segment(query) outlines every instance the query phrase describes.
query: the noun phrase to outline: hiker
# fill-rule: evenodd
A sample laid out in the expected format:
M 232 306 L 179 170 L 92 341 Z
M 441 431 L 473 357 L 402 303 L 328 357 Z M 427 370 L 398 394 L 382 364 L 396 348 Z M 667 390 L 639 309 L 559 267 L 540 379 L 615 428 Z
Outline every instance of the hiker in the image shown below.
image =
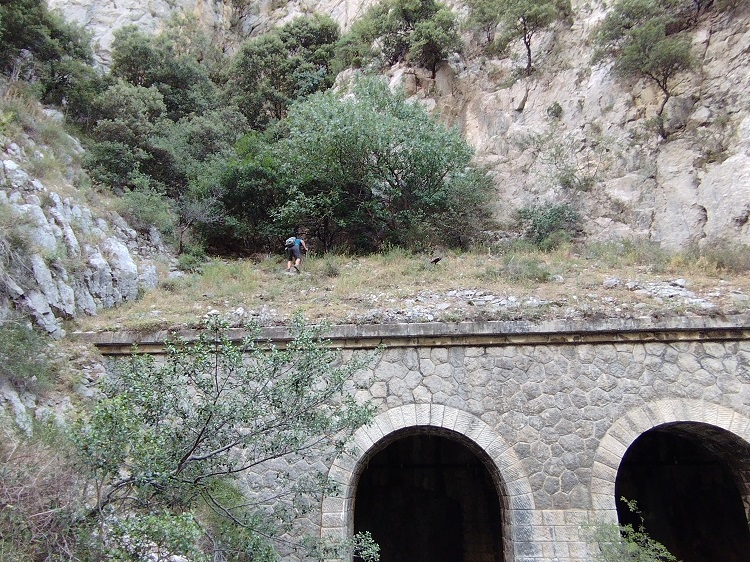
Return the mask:
M 308 250 L 304 240 L 295 235 L 287 239 L 285 243 L 285 248 L 288 256 L 287 269 L 286 267 L 287 273 L 291 273 L 291 269 L 293 266 L 297 273 L 300 273 L 299 265 L 300 265 L 302 256 L 301 249 L 303 247 L 306 253 Z

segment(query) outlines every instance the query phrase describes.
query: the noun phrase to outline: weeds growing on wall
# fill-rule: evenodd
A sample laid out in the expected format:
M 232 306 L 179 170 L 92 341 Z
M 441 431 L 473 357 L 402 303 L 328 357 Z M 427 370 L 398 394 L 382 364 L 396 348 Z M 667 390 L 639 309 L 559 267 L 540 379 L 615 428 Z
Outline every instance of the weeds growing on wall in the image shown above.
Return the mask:
M 598 562 L 678 562 L 676 558 L 659 542 L 653 539 L 645 530 L 642 516 L 640 525 L 635 529 L 631 524 L 625 525 L 600 521 L 584 528 L 584 532 L 590 544 L 595 547 L 594 560 Z M 635 501 L 631 501 L 621 498 L 631 512 L 640 515 Z

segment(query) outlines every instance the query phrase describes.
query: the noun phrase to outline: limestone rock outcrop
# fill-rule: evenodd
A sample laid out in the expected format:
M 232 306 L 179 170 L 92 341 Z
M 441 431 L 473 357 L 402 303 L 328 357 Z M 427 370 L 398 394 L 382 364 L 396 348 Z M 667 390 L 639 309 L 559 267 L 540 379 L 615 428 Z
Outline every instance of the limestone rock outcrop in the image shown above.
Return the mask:
M 316 12 L 328 14 L 344 29 L 348 29 L 352 24 L 374 0 L 294 0 L 290 2 L 280 2 L 276 0 L 252 0 L 248 2 L 239 2 L 215 0 L 48 0 L 49 7 L 62 13 L 66 19 L 83 26 L 92 33 L 96 46 L 98 61 L 105 66 L 109 64 L 112 43 L 116 29 L 129 25 L 135 25 L 147 32 L 157 32 L 174 13 L 186 13 L 194 15 L 219 43 L 230 48 L 243 39 L 263 32 L 298 16 Z
M 26 313 L 55 338 L 64 335 L 63 321 L 82 314 L 95 315 L 99 310 L 137 299 L 139 289 L 156 286 L 156 259 L 168 254 L 156 232 L 146 235 L 136 232 L 116 213 L 98 216 L 86 203 L 81 193 L 70 185 L 48 185 L 29 172 L 34 158 L 51 149 L 39 146 L 27 136 L 16 142 L 0 136 L 0 218 L 3 227 L 0 237 L 0 316 L 13 308 Z M 80 145 L 74 144 L 75 150 L 82 151 Z

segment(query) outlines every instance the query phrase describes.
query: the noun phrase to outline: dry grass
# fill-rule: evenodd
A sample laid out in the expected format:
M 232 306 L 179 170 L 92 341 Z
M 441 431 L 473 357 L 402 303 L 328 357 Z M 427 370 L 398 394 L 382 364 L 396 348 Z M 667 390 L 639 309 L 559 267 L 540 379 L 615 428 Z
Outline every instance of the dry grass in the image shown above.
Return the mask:
M 366 257 L 327 255 L 306 257 L 301 275 L 287 275 L 282 256 L 267 256 L 251 260 L 212 260 L 200 273 L 166 281 L 137 301 L 78 321 L 74 329 L 99 331 L 124 329 L 144 332 L 196 325 L 205 314 L 215 310 L 239 324 L 252 317 L 264 324 L 283 324 L 294 312 L 301 312 L 309 321 L 338 323 L 378 321 L 383 322 L 437 320 L 575 318 L 588 317 L 734 313 L 749 310 L 750 280 L 743 270 L 734 271 L 708 255 L 667 254 L 652 245 L 631 243 L 579 247 L 567 246 L 547 254 L 525 246 L 511 246 L 466 253 L 444 253 L 438 264 L 431 263 L 432 255 L 416 255 L 398 249 Z M 657 290 L 673 286 L 689 294 L 666 297 Z

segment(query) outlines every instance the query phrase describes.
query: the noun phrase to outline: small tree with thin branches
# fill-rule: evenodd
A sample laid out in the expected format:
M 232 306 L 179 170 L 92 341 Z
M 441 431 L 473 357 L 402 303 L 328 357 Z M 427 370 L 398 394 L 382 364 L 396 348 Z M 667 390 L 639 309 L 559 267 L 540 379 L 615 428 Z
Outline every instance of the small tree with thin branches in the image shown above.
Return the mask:
M 667 133 L 663 126 L 662 114 L 667 103 L 674 94 L 679 74 L 692 69 L 696 62 L 691 51 L 691 39 L 684 31 L 669 33 L 669 29 L 679 29 L 683 19 L 679 11 L 671 11 L 669 3 L 653 2 L 649 0 L 620 0 L 613 8 L 597 31 L 596 38 L 599 47 L 596 57 L 608 56 L 614 58 L 614 69 L 619 75 L 627 77 L 644 78 L 656 85 L 663 94 L 663 98 L 657 110 L 657 121 L 661 137 L 666 139 Z
M 97 537 L 101 551 L 117 560 L 140 560 L 149 555 L 163 561 L 178 555 L 196 559 L 274 561 L 276 541 L 289 530 L 295 519 L 308 511 L 331 486 L 320 462 L 342 452 L 353 432 L 371 419 L 374 408 L 368 403 L 359 403 L 353 396 L 352 376 L 369 362 L 369 357 L 355 358 L 345 362 L 320 338 L 320 330 L 305 327 L 299 317 L 290 324 L 291 339 L 283 349 L 258 341 L 256 332 L 238 343 L 230 340 L 226 323 L 213 316 L 196 342 L 177 340 L 168 344 L 166 359 L 157 363 L 152 356 L 136 353 L 103 383 L 104 396 L 77 429 L 76 440 L 83 468 L 91 476 L 95 492 L 88 519 L 98 524 Z

